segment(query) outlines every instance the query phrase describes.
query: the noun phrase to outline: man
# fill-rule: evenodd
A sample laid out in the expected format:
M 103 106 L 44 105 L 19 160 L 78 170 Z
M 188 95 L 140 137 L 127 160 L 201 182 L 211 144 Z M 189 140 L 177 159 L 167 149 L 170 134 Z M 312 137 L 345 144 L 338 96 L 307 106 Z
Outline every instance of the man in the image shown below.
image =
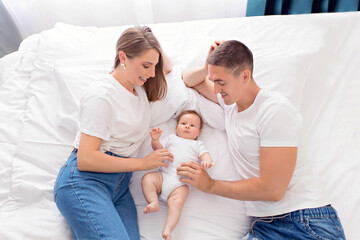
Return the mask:
M 230 198 L 246 201 L 246 209 L 247 215 L 255 217 L 250 232 L 242 239 L 316 239 L 320 237 L 331 239 L 345 239 L 341 224 L 335 210 L 320 195 L 320 190 L 313 177 L 307 162 L 303 159 L 297 159 L 298 134 L 301 127 L 301 117 L 298 111 L 286 98 L 279 94 L 266 89 L 261 89 L 253 79 L 253 54 L 243 43 L 233 40 L 223 42 L 215 41 L 210 48 L 206 64 L 201 67 L 192 68 L 183 73 L 183 79 L 186 85 L 195 89 L 205 97 L 219 104 L 224 108 L 225 116 L 225 126 L 228 138 L 229 149 L 237 170 L 243 179 L 236 181 L 224 181 L 211 179 L 204 169 L 195 163 L 186 163 L 178 168 L 178 174 L 189 178 L 182 178 L 181 182 L 188 183 L 204 192 Z

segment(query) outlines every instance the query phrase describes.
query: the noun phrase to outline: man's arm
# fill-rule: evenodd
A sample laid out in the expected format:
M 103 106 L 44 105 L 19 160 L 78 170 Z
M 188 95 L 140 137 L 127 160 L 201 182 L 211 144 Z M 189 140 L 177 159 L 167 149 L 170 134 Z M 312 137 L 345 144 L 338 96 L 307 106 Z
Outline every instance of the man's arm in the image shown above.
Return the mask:
M 208 65 L 206 61 L 205 62 L 204 66 L 191 68 L 187 70 L 182 74 L 182 78 L 188 88 L 189 87 L 194 88 L 195 90 L 208 99 L 216 103 L 219 103 L 216 95 L 214 91 L 214 83 L 208 79 L 207 74 L 208 76 Z M 225 41 L 223 40 L 215 40 L 211 45 L 208 52 L 208 56 L 215 50 L 217 46 L 218 46 Z
M 202 66 L 204 67 L 194 67 L 187 70 L 182 74 L 182 78 L 186 86 L 189 87 L 193 88 L 202 95 L 208 99 L 214 102 L 218 103 L 218 100 L 216 95 L 214 92 L 214 83 L 210 81 L 207 77 L 208 73 L 207 66 Z
M 178 169 L 178 174 L 184 176 L 191 178 L 189 179 L 181 178 L 180 181 L 191 184 L 193 186 L 204 192 L 229 198 L 248 201 L 280 201 L 285 193 L 294 171 L 296 162 L 297 152 L 297 147 L 260 147 L 260 177 L 235 181 L 223 181 L 211 179 L 205 170 L 199 165 L 195 163 L 185 163 L 180 167 Z

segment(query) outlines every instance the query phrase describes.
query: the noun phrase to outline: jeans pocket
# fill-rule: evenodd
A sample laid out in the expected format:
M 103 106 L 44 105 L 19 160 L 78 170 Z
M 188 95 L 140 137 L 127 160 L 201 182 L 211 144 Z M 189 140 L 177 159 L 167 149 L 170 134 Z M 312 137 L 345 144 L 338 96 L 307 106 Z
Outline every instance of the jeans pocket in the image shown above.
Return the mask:
M 56 199 L 58 184 L 63 173 L 65 168 L 68 166 L 68 163 L 66 163 L 60 168 L 62 169 L 60 169 L 55 182 L 54 189 L 54 199 Z
M 342 227 L 340 223 L 339 219 L 335 218 L 311 218 L 305 220 L 305 226 L 308 231 L 311 235 L 317 239 L 322 240 L 334 240 L 345 239 L 344 236 Z

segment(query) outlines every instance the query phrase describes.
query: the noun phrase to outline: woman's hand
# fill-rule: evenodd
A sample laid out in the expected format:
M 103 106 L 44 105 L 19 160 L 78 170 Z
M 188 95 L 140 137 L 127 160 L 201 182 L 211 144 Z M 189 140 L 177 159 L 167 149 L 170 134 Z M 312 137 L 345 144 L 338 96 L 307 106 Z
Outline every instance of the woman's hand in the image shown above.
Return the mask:
M 193 162 L 185 162 L 187 163 L 182 163 L 180 167 L 177 168 L 177 174 L 186 177 L 187 177 L 191 179 L 184 178 L 180 178 L 181 182 L 189 184 L 193 186 L 201 191 L 208 193 L 210 192 L 213 185 L 214 180 L 210 178 L 208 174 L 205 169 L 198 164 Z
M 173 161 L 173 154 L 172 154 L 166 149 L 159 149 L 152 152 L 152 153 L 143 158 L 144 162 L 143 164 L 144 164 L 143 170 L 149 170 L 161 167 L 168 167 L 168 161 Z

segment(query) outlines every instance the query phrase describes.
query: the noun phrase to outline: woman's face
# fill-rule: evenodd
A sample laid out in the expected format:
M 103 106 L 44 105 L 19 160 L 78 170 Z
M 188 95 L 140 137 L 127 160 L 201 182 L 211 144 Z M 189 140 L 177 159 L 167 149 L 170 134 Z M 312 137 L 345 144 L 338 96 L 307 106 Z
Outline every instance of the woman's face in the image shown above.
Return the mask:
M 159 60 L 159 52 L 154 49 L 148 49 L 150 50 L 145 50 L 140 56 L 132 58 L 132 59 L 127 58 L 125 62 L 126 70 L 128 78 L 128 80 L 131 84 L 141 86 L 149 79 L 147 78 L 154 77 L 155 75 L 155 67 Z

